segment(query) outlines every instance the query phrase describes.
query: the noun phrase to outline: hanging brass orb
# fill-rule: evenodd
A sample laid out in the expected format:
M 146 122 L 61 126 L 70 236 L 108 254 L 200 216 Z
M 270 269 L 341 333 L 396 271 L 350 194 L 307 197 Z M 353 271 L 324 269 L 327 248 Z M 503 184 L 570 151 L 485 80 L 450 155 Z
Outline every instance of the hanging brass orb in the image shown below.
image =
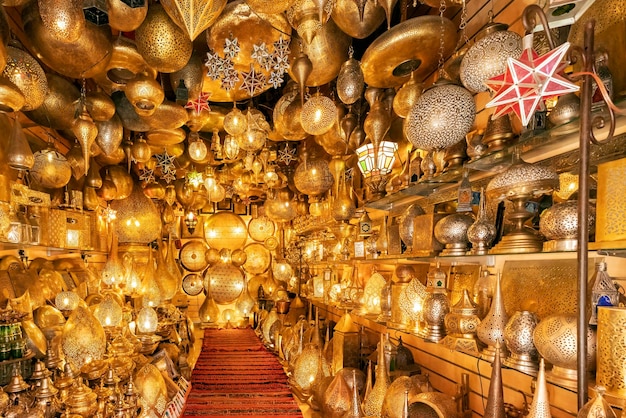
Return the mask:
M 337 25 L 331 20 L 324 24 L 313 39 L 309 44 L 304 43 L 304 51 L 312 63 L 312 70 L 306 80 L 306 86 L 320 86 L 325 84 L 336 78 L 340 70 L 342 63 L 348 59 L 348 49 L 351 42 L 351 38 L 339 29 Z M 302 40 L 294 35 L 290 46 L 291 52 L 289 59 L 292 64 L 298 57 L 301 46 Z M 294 77 L 293 68 L 290 67 L 289 73 L 294 80 L 298 80 Z
M 161 4 L 155 3 L 149 6 L 147 16 L 135 32 L 135 37 L 138 50 L 150 66 L 161 72 L 169 73 L 177 71 L 183 68 L 186 64 L 191 56 L 193 48 L 192 44 L 182 29 L 177 26 L 169 17 Z
M 235 136 L 242 135 L 247 129 L 247 118 L 238 108 L 234 107 L 230 112 L 225 115 L 223 125 L 224 123 L 224 130 L 229 134 Z
M 30 41 L 30 45 L 33 51 L 41 61 L 62 75 L 76 79 L 89 78 L 104 72 L 110 58 L 112 46 L 111 41 L 111 32 L 108 26 L 85 25 L 80 37 L 74 42 L 69 43 L 57 40 L 43 24 L 39 12 L 38 2 L 34 1 L 22 9 L 22 17 L 25 32 Z
M 97 164 L 91 163 L 85 179 L 85 186 L 87 187 L 96 189 L 101 187 L 103 183 L 102 177 L 101 177 L 99 172 L 99 168 Z
M 46 77 L 48 85 L 48 92 L 45 96 L 43 103 L 38 108 L 25 113 L 28 118 L 37 124 L 51 128 L 61 130 L 70 129 L 76 110 L 76 102 L 80 96 L 80 92 L 76 86 L 65 78 L 52 73 L 47 73 Z
M 334 181 L 327 161 L 320 158 L 314 158 L 312 159 L 303 161 L 298 166 L 294 174 L 294 182 L 297 190 L 304 194 L 311 196 L 318 196 L 329 190 Z
M 246 2 L 256 13 L 273 14 L 279 14 L 283 12 L 289 8 L 296 0 L 275 0 L 271 1 L 263 0 L 246 0 Z
M 72 313 L 65 324 L 61 338 L 61 347 L 65 356 L 66 361 L 70 362 L 79 369 L 84 365 L 96 360 L 100 360 L 104 356 L 106 349 L 106 337 L 103 328 L 87 307 L 82 306 L 78 306 Z
M 39 64 L 33 57 L 23 50 L 9 46 L 7 49 L 7 63 L 3 72 L 3 76 L 7 77 L 21 92 L 24 95 L 25 103 L 21 110 L 27 111 L 36 109 L 43 104 L 45 97 L 48 92 L 48 88 L 46 76 L 43 70 Z
M 41 19 L 44 25 L 49 32 L 51 36 L 60 41 L 69 43 L 74 42 L 79 38 L 85 26 L 85 20 L 81 3 L 76 1 L 52 0 L 38 1 Z
M 131 32 L 137 29 L 145 19 L 148 11 L 148 1 L 145 2 L 143 6 L 135 7 L 130 7 L 121 0 L 107 0 L 107 11 L 110 27 L 121 32 Z
M 317 93 L 303 104 L 301 114 L 301 123 L 304 130 L 311 135 L 321 135 L 330 130 L 337 120 L 338 112 L 336 104 L 330 98 Z
M 192 41 L 196 39 L 198 35 L 204 31 L 215 22 L 222 12 L 227 2 L 226 0 L 162 0 L 161 3 L 169 16 L 179 27 L 183 29 Z
M 520 35 L 514 32 L 506 30 L 508 26 L 500 24 L 490 24 L 476 36 L 476 41 L 467 51 L 462 60 L 460 70 L 460 77 L 463 84 L 468 90 L 474 93 L 478 93 L 487 90 L 486 81 L 505 72 L 507 68 L 508 58 L 518 59 L 522 52 L 522 39 Z
M 301 120 L 301 113 L 302 105 L 300 101 L 297 84 L 293 83 L 287 87 L 286 92 L 278 101 L 274 107 L 273 116 L 274 126 L 276 131 L 282 139 L 291 140 L 300 140 L 305 139 L 308 135 L 302 127 Z
M 423 89 L 423 84 L 417 81 L 414 73 L 411 73 L 411 77 L 407 82 L 403 84 L 394 97 L 393 102 L 393 109 L 396 114 L 397 115 L 402 118 L 406 118 L 419 97 L 421 96 Z
M 134 79 L 128 81 L 126 85 L 125 92 L 127 98 L 134 108 L 136 113 L 140 116 L 151 116 L 155 112 L 157 108 L 163 101 L 165 97 L 164 92 L 161 86 L 156 80 L 146 73 L 136 75 Z
M 112 155 L 122 142 L 123 136 L 123 126 L 120 117 L 116 114 L 108 120 L 104 121 L 96 121 L 95 123 L 98 132 L 95 140 L 98 145 L 104 154 L 108 155 Z
M 464 139 L 471 128 L 474 121 L 476 108 L 474 98 L 470 92 L 462 87 L 440 79 L 429 89 L 422 94 L 411 110 L 405 121 L 404 128 L 407 139 L 417 148 L 425 150 L 440 150 L 451 146 Z
M 138 137 L 134 142 L 131 148 L 132 158 L 136 160 L 137 162 L 142 163 L 147 163 L 152 156 L 152 152 L 151 148 L 147 143 L 143 137 Z
M 110 201 L 116 198 L 117 192 L 117 188 L 115 184 L 111 179 L 111 177 L 107 174 L 103 178 L 101 187 L 96 191 L 99 197 L 106 201 Z
M 31 176 L 35 182 L 45 188 L 49 188 L 54 189 L 64 187 L 70 181 L 72 173 L 71 166 L 64 156 L 52 148 L 48 148 L 34 153 L 34 164 L 30 172 Z
M 385 10 L 378 1 L 368 0 L 361 0 L 357 1 L 351 0 L 336 0 L 333 8 L 332 19 L 343 32 L 354 38 L 363 39 L 371 35 L 382 23 L 385 19 Z
M 363 73 L 359 62 L 353 58 L 350 58 L 343 63 L 337 78 L 337 93 L 339 98 L 343 103 L 348 105 L 353 104 L 360 99 L 363 93 L 364 85 Z

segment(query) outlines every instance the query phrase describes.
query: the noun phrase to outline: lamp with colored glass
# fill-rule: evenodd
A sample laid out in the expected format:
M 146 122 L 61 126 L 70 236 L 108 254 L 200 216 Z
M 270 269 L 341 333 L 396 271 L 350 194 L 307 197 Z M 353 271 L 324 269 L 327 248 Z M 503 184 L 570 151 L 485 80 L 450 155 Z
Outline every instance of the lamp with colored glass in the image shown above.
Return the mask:
M 398 149 L 398 144 L 390 141 L 382 141 L 378 144 L 369 143 L 360 147 L 356 150 L 358 159 L 358 166 L 372 194 L 373 199 L 379 198 L 383 196 L 385 192 L 385 187 L 388 181 L 396 157 L 395 154 Z

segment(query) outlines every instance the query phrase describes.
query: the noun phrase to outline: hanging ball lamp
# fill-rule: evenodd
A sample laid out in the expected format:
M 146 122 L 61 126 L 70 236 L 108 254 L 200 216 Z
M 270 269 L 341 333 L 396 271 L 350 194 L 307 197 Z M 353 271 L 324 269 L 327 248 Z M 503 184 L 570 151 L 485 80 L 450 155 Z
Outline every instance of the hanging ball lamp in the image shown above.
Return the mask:
M 131 153 L 132 157 L 136 162 L 141 163 L 147 163 L 152 156 L 152 150 L 145 140 L 143 136 L 139 136 L 134 142 L 131 147 Z
M 225 131 L 229 134 L 235 136 L 242 135 L 247 129 L 247 118 L 238 108 L 234 107 L 229 113 L 225 115 L 223 123 Z
M 308 133 L 312 135 L 321 135 L 329 131 L 336 122 L 338 115 L 337 107 L 333 100 L 318 93 L 306 101 L 302 107 L 301 118 L 302 128 Z
M 417 148 L 429 151 L 443 149 L 453 145 L 464 139 L 471 128 L 475 118 L 476 107 L 473 96 L 468 90 L 445 79 L 439 79 L 434 85 L 422 94 L 410 111 L 405 121 L 404 129 L 407 139 Z
M 353 58 L 351 52 L 349 59 L 343 63 L 337 77 L 337 94 L 342 103 L 349 105 L 354 104 L 362 95 L 364 88 L 364 78 L 359 61 Z
M 511 31 L 507 31 L 508 25 L 490 22 L 487 26 L 476 35 L 476 41 L 468 50 L 462 60 L 460 70 L 460 77 L 463 84 L 468 90 L 474 93 L 478 93 L 487 90 L 485 83 L 487 80 L 505 72 L 508 58 L 518 59 L 522 53 L 522 39 L 520 35 Z
M 327 161 L 321 158 L 314 158 L 308 159 L 305 154 L 304 162 L 303 160 L 297 167 L 294 174 L 294 184 L 298 191 L 309 196 L 318 196 L 323 194 L 330 189 L 334 180 Z
M 71 165 L 63 155 L 54 149 L 54 147 L 51 143 L 47 148 L 34 153 L 34 164 L 30 172 L 31 176 L 35 182 L 45 188 L 55 189 L 63 187 L 69 183 L 72 174 Z
M 189 157 L 192 161 L 198 162 L 202 161 L 206 158 L 208 151 L 207 147 L 205 143 L 199 136 L 198 132 L 190 132 L 188 136 L 188 140 L 189 142 L 187 150 Z
M 210 247 L 220 250 L 225 248 L 232 250 L 237 250 L 243 247 L 247 238 L 247 231 L 246 224 L 240 216 L 233 213 L 224 211 L 211 215 L 205 224 L 204 230 L 207 243 Z
M 43 104 L 48 92 L 48 87 L 46 75 L 36 59 L 26 52 L 18 48 L 7 46 L 7 63 L 2 74 L 18 88 L 25 98 L 25 103 L 21 110 L 28 111 L 36 109 Z
M 48 30 L 51 36 L 60 41 L 65 42 L 74 42 L 80 37 L 81 33 L 84 29 L 85 21 L 83 14 L 83 2 L 62 0 L 38 0 L 39 9 L 42 21 L 44 25 Z

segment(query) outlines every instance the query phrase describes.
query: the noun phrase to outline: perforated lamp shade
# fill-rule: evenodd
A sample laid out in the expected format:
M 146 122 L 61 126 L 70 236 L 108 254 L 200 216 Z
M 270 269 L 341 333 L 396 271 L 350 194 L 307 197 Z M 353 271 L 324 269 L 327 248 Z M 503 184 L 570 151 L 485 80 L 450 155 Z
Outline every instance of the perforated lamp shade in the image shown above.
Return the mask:
M 369 178 L 373 175 L 384 175 L 389 174 L 392 170 L 393 165 L 395 161 L 395 154 L 398 148 L 397 143 L 382 140 L 378 146 L 371 143 L 366 144 L 360 147 L 356 150 L 358 158 L 358 167 L 365 178 Z
M 235 250 L 243 248 L 248 235 L 246 225 L 240 216 L 229 212 L 220 212 L 209 217 L 205 224 L 205 238 L 210 247 L 218 250 L 225 249 Z

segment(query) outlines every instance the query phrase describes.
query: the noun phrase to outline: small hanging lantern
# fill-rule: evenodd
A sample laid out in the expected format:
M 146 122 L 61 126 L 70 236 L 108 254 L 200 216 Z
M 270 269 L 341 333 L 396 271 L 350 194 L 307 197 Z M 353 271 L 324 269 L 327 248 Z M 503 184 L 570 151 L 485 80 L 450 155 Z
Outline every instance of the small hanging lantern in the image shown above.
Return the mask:
M 145 3 L 145 0 L 120 0 L 121 2 L 125 4 L 129 7 L 134 8 L 144 7 Z

